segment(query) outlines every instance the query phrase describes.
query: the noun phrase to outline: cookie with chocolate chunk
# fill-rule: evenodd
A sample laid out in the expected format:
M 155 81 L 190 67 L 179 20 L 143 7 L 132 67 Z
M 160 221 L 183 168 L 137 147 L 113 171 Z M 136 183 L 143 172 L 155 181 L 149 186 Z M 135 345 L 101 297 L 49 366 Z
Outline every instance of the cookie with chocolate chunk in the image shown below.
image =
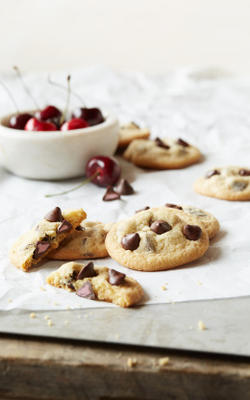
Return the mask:
M 86 213 L 81 209 L 73 210 L 62 212 L 58 206 L 55 209 L 51 211 L 34 227 L 32 229 L 21 236 L 12 247 L 10 251 L 10 259 L 13 264 L 24 271 L 28 271 L 32 266 L 38 263 L 52 251 L 57 248 L 64 239 L 73 232 L 76 227 L 86 218 Z
M 164 207 L 152 208 L 142 211 L 127 219 L 114 224 L 108 233 L 105 241 L 107 250 L 110 256 L 118 262 L 128 268 L 145 271 L 156 271 L 170 269 L 188 263 L 197 259 L 205 253 L 209 244 L 209 240 L 207 232 L 205 228 L 198 218 L 190 214 L 187 214 L 182 211 L 162 206 Z
M 173 204 L 168 203 L 167 202 L 165 206 L 171 208 L 179 210 L 197 217 L 204 226 L 208 234 L 210 240 L 211 239 L 218 233 L 218 232 L 220 228 L 220 225 L 217 219 L 210 213 L 206 211 L 196 207 L 183 205 L 177 205 Z
M 47 283 L 56 287 L 65 289 L 69 291 L 75 291 L 77 295 L 83 298 L 93 300 L 99 300 L 113 303 L 122 307 L 130 307 L 137 303 L 142 299 L 144 293 L 140 284 L 135 280 L 118 271 L 106 267 L 94 266 L 93 261 L 85 265 L 74 262 L 70 262 L 65 264 L 64 264 L 57 270 L 51 273 L 47 278 Z
M 199 178 L 194 184 L 194 188 L 197 193 L 210 197 L 215 197 L 215 198 L 233 201 L 246 201 L 250 200 L 250 169 L 242 167 L 234 166 L 230 166 L 228 167 L 216 168 L 212 169 L 206 173 L 203 177 Z
M 165 139 L 157 138 L 154 140 L 134 140 L 128 147 L 122 156 L 127 160 L 130 161 L 134 164 L 141 167 L 163 170 L 161 169 L 177 169 L 186 167 L 199 161 L 201 157 L 200 150 L 182 139 L 164 138 Z
M 119 135 L 118 150 L 124 149 L 126 147 L 134 140 L 139 139 L 148 139 L 150 135 L 150 131 L 146 128 L 140 128 L 136 123 L 132 122 L 129 123 L 120 127 Z
M 57 249 L 48 254 L 48 258 L 52 259 L 61 260 L 91 259 L 107 257 L 108 255 L 105 244 L 106 235 L 113 224 L 104 224 L 100 222 L 83 221 L 71 234 L 67 236 Z

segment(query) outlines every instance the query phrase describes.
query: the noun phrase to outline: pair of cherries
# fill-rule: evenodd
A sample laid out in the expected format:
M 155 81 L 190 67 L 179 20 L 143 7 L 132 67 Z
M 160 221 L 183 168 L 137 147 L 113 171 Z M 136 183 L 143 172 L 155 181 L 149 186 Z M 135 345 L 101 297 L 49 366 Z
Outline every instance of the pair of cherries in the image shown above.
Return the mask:
M 72 117 L 69 121 L 65 121 L 60 127 L 60 119 L 62 115 L 61 111 L 57 107 L 50 105 L 43 109 L 36 112 L 34 116 L 28 113 L 19 113 L 11 117 L 9 123 L 9 127 L 16 129 L 30 131 L 54 131 L 58 130 L 65 131 L 78 129 L 85 128 L 89 126 L 93 126 L 99 124 L 104 121 L 103 116 L 101 112 L 98 108 L 88 108 L 84 107 L 78 108 L 72 113 Z

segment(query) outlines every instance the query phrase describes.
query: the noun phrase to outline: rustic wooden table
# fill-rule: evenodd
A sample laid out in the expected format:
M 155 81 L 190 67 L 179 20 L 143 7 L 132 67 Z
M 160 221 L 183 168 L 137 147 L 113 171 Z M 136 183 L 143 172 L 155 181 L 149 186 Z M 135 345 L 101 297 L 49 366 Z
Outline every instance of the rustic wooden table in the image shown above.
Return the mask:
M 194 400 L 213 399 L 231 399 L 244 400 L 250 398 L 250 358 L 213 355 L 203 353 L 160 350 L 145 347 L 99 344 L 83 341 L 75 341 L 2 334 L 0 338 L 0 399 L 31 400 L 43 399 L 48 400 L 74 399 L 89 400 L 141 400 L 190 399 Z

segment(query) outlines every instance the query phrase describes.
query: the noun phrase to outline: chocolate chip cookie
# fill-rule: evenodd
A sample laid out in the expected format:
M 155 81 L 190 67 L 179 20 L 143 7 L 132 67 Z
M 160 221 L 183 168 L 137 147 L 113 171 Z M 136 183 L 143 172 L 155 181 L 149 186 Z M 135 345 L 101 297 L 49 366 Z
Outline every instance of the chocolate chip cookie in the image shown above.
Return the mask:
M 64 264 L 57 270 L 51 273 L 47 278 L 47 283 L 59 288 L 63 288 L 69 291 L 75 291 L 77 295 L 85 299 L 100 300 L 113 303 L 122 307 L 129 307 L 139 302 L 142 298 L 144 293 L 142 288 L 138 282 L 122 273 L 113 269 L 110 269 L 106 267 L 94 266 L 93 261 L 85 265 L 74 262 L 70 262 L 65 264 Z
M 165 138 L 163 139 L 157 138 L 154 140 L 135 140 L 131 143 L 123 154 L 123 156 L 126 160 L 130 161 L 136 165 L 147 168 L 160 169 L 174 169 L 183 168 L 199 161 L 201 157 L 201 153 L 197 148 L 180 138 L 178 139 Z
M 10 259 L 13 264 L 24 271 L 28 271 L 32 266 L 38 263 L 52 251 L 57 248 L 62 241 L 70 234 L 74 231 L 74 230 L 86 217 L 86 213 L 81 209 L 66 211 L 62 213 L 60 208 L 57 207 L 51 211 L 32 229 L 21 236 L 12 247 L 10 251 Z
M 208 234 L 210 240 L 211 239 L 218 233 L 218 232 L 220 228 L 220 225 L 217 219 L 210 213 L 199 208 L 191 206 L 182 205 L 178 205 L 167 203 L 166 202 L 166 207 L 167 207 L 183 211 L 184 212 L 193 215 L 198 218 L 205 228 Z
M 108 230 L 111 228 L 112 224 L 104 224 L 100 222 L 83 221 L 60 245 L 57 249 L 51 252 L 48 256 L 49 259 L 63 260 L 90 259 L 107 257 L 108 255 L 105 244 L 105 240 Z
M 133 140 L 140 139 L 148 139 L 150 135 L 150 131 L 146 128 L 140 128 L 136 123 L 132 122 L 129 123 L 120 127 L 119 136 L 118 149 L 123 149 L 130 144 Z
M 118 262 L 127 267 L 133 269 L 145 271 L 154 271 L 170 269 L 187 263 L 197 259 L 205 253 L 209 245 L 209 240 L 207 232 L 203 225 L 198 218 L 194 216 L 175 209 L 163 206 L 165 207 L 153 208 L 139 212 L 128 219 L 119 222 L 113 225 L 106 237 L 106 247 L 110 256 Z
M 246 201 L 250 200 L 250 169 L 242 167 L 232 166 L 227 167 L 217 168 L 211 170 L 207 172 L 205 176 L 200 178 L 194 183 L 194 190 L 200 194 L 210 197 L 213 197 L 226 200 L 237 201 Z

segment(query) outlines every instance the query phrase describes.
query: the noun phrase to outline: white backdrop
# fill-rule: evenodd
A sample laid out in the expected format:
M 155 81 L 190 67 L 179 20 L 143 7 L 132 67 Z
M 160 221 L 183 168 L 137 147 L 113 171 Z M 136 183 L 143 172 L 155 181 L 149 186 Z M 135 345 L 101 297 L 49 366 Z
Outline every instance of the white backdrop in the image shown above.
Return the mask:
M 247 74 L 250 69 L 250 23 L 250 4 L 248 0 L 98 0 L 0 0 L 0 48 L 1 58 L 0 71 L 8 71 L 14 63 L 27 70 L 38 70 L 69 69 L 96 64 L 105 64 L 112 67 L 153 72 L 164 72 L 169 69 L 185 65 L 206 66 L 215 66 L 239 73 Z

